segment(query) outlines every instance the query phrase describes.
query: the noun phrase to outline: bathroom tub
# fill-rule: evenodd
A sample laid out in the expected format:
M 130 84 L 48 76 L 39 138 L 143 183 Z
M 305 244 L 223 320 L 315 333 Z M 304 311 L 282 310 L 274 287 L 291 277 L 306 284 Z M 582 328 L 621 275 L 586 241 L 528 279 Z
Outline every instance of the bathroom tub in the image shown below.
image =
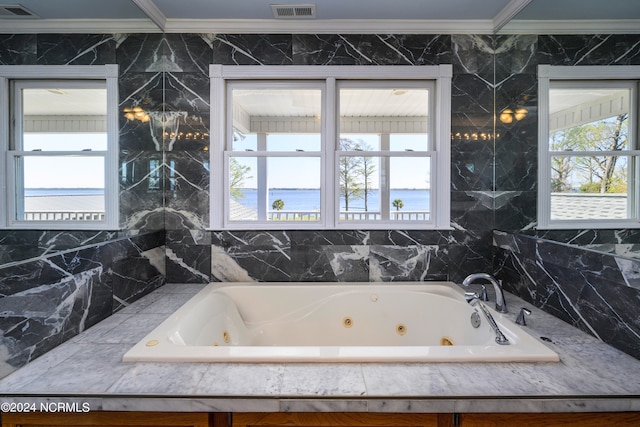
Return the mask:
M 304 283 L 297 284 L 255 283 L 212 284 L 208 285 L 126 353 L 122 360 L 126 362 L 414 362 L 500 361 L 505 362 L 558 361 L 558 355 L 505 316 L 490 308 L 492 301 L 485 304 L 501 331 L 509 339 L 509 345 L 497 345 L 494 332 L 483 313 L 466 302 L 463 289 L 450 282 L 404 282 L 386 284 L 356 283 L 350 284 Z

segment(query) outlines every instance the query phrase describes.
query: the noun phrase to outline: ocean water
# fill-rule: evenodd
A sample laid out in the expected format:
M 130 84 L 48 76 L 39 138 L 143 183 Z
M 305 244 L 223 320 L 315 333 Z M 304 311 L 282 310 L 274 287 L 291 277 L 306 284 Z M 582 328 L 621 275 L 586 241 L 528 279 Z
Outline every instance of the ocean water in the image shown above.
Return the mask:
M 308 211 L 319 210 L 320 206 L 320 190 L 306 189 L 274 189 L 269 191 L 268 202 L 269 210 L 274 200 L 280 199 L 284 201 L 284 207 L 283 211 Z M 430 192 L 427 190 L 412 190 L 405 189 L 401 190 L 392 190 L 390 200 L 401 199 L 405 206 L 400 211 L 406 211 L 429 210 Z M 245 196 L 237 201 L 247 207 L 253 209 L 257 209 L 257 190 L 251 189 L 242 191 Z M 375 211 L 379 210 L 379 190 L 372 190 L 368 196 L 368 211 Z M 355 212 L 364 211 L 364 199 L 351 199 L 349 205 L 349 211 Z M 344 209 L 344 199 L 341 198 L 341 208 Z M 395 210 L 395 208 L 391 206 L 391 210 Z
M 268 205 L 270 209 L 273 200 L 282 199 L 285 204 L 283 211 L 314 211 L 320 209 L 320 190 L 306 189 L 274 189 L 269 191 Z M 401 211 L 420 211 L 429 210 L 430 192 L 426 190 L 404 190 L 392 190 L 390 200 L 400 199 L 405 204 Z M 71 189 L 66 188 L 26 188 L 24 197 L 37 196 L 93 195 L 104 195 L 104 189 L 96 188 Z M 253 189 L 243 190 L 244 197 L 240 199 L 239 203 L 257 211 L 257 190 Z M 379 190 L 371 190 L 368 196 L 368 211 L 379 211 Z M 348 211 L 357 212 L 365 210 L 363 199 L 351 199 Z M 344 210 L 344 199 L 341 199 L 341 206 Z M 391 205 L 389 209 L 396 210 Z
M 26 188 L 24 193 L 25 197 L 36 196 L 56 196 L 79 195 L 100 195 L 104 194 L 104 189 L 100 188 Z

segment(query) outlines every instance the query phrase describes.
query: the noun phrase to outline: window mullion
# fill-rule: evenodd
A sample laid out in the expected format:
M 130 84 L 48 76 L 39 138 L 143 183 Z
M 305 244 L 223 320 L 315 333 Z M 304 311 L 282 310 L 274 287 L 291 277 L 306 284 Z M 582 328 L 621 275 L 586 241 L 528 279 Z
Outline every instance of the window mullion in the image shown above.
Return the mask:
M 338 165 L 338 146 L 337 139 L 338 125 L 339 121 L 337 104 L 338 100 L 336 82 L 335 78 L 330 77 L 326 79 L 323 99 L 325 104 L 323 107 L 324 114 L 322 118 L 323 122 L 322 143 L 322 167 L 323 176 L 321 180 L 322 185 L 321 192 L 321 216 L 324 227 L 336 227 L 339 216 L 337 212 L 339 208 L 339 188 Z
M 549 98 L 550 82 L 548 70 L 546 66 L 542 65 L 538 67 L 538 98 L 539 102 L 538 107 L 539 111 L 538 130 L 539 139 L 538 144 L 538 196 L 537 211 L 538 227 L 549 227 L 551 212 L 551 205 L 550 201 L 551 193 L 551 162 L 552 154 L 549 150 Z
M 268 208 L 267 206 L 268 194 L 268 186 L 267 179 L 268 175 L 267 166 L 267 156 L 261 156 L 257 158 L 257 204 L 257 215 L 258 221 L 266 221 Z M 267 152 L 266 134 L 264 133 L 257 133 L 257 148 L 259 152 Z
M 380 198 L 381 220 L 390 220 L 390 165 L 390 160 L 389 156 L 380 156 Z M 381 149 L 384 153 L 390 150 L 390 137 L 389 133 L 382 133 L 380 136 Z
M 24 194 L 24 161 L 18 161 L 18 158 L 23 159 L 25 156 L 9 153 L 9 164 L 8 171 L 9 175 L 8 179 L 11 190 L 8 195 L 10 199 L 8 204 L 10 209 L 9 213 L 11 221 L 15 221 L 19 218 L 23 218 L 24 210 L 24 197 L 18 197 L 19 192 L 20 193 Z

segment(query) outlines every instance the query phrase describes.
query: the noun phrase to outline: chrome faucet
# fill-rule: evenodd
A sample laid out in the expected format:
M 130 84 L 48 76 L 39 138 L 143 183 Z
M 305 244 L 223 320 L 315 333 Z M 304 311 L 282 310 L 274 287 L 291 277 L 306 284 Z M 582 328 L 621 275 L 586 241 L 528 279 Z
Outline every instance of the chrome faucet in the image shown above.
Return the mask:
M 489 281 L 493 285 L 495 293 L 495 306 L 497 311 L 503 313 L 507 313 L 507 309 L 506 302 L 501 284 L 500 282 L 496 280 L 493 276 L 486 273 L 475 273 L 469 275 L 463 280 L 462 285 L 467 287 L 475 281 L 479 279 L 483 279 Z
M 483 302 L 478 298 L 477 294 L 466 293 L 465 297 L 470 305 L 475 308 L 479 308 L 488 322 L 495 335 L 495 342 L 500 345 L 509 345 L 510 341 L 506 337 L 501 331 L 491 314 L 485 306 Z

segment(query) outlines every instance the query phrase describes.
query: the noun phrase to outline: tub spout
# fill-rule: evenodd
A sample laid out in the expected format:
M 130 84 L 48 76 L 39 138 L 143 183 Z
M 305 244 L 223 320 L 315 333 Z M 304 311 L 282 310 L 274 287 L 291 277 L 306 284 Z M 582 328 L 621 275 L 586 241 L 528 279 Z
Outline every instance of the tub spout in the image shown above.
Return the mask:
M 476 273 L 468 275 L 463 281 L 462 285 L 466 287 L 467 286 L 479 279 L 483 279 L 489 281 L 493 285 L 495 293 L 495 306 L 497 311 L 502 313 L 506 313 L 507 311 L 506 301 L 504 296 L 503 289 L 500 282 L 493 277 L 493 276 L 486 273 Z

